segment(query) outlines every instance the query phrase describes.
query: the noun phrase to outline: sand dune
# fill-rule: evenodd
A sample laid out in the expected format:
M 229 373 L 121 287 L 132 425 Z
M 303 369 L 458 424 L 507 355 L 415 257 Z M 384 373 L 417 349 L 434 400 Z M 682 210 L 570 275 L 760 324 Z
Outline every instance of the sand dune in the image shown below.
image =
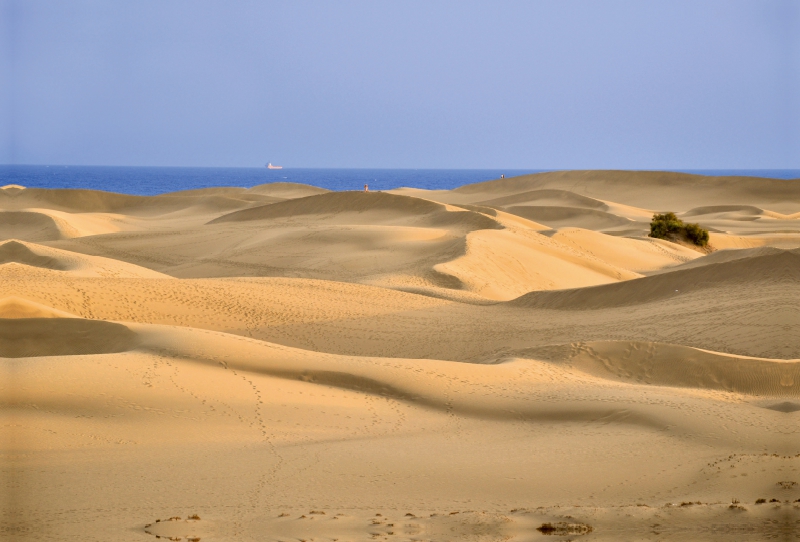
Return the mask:
M 786 462 L 759 451 L 732 461 L 728 454 L 709 455 L 709 448 L 739 448 L 751 439 L 781 450 L 772 430 L 787 416 L 784 412 L 727 398 L 710 390 L 699 395 L 675 387 L 615 381 L 614 375 L 595 376 L 548 361 L 524 360 L 489 366 L 419 359 L 357 358 L 304 351 L 222 334 L 155 326 L 129 326 L 139 344 L 120 343 L 127 353 L 84 356 L 40 358 L 35 364 L 16 362 L 18 388 L 0 402 L 24 417 L 24 424 L 13 428 L 14 442 L 34 441 L 52 448 L 64 447 L 60 434 L 36 434 L 60 418 L 59 430 L 73 432 L 88 422 L 92 431 L 67 440 L 90 453 L 91 465 L 72 450 L 71 469 L 87 489 L 71 499 L 72 519 L 47 519 L 33 511 L 56 507 L 59 491 L 41 471 L 30 472 L 17 496 L 32 509 L 22 518 L 35 525 L 37 535 L 70 536 L 131 524 L 132 530 L 163 535 L 244 538 L 299 536 L 343 534 L 356 539 L 368 539 L 377 528 L 399 533 L 398 524 L 409 526 L 408 539 L 421 533 L 470 539 L 472 524 L 505 525 L 509 536 L 522 537 L 546 521 L 599 526 L 599 518 L 623 514 L 628 488 L 615 486 L 634 471 L 638 477 L 635 502 L 659 509 L 690 491 L 695 501 L 714 502 L 714 493 L 735 491 L 750 509 L 759 496 L 786 495 L 754 473 L 784 467 Z M 103 521 L 81 519 L 97 493 L 104 494 L 116 513 Z M 500 505 L 499 510 L 480 512 L 457 500 L 467 487 Z M 130 510 L 116 507 L 154 484 L 162 484 L 165 476 L 176 480 Z M 100 486 L 114 468 L 125 477 L 131 468 L 140 475 L 111 494 Z M 586 460 L 584 441 L 607 447 L 601 474 Z M 214 501 L 242 496 L 248 526 L 235 528 L 239 516 Z M 532 516 L 511 503 L 549 500 L 569 502 L 568 507 L 552 505 Z M 635 463 L 665 464 L 681 450 L 682 463 L 667 477 Z M 752 476 L 747 490 L 736 480 L 718 474 L 717 464 Z M 621 507 L 597 507 L 598 494 L 605 500 L 623 499 Z M 714 505 L 693 510 L 693 519 L 717 512 Z M 635 456 L 619 452 L 620 443 L 643 450 Z M 492 456 L 498 465 L 490 468 L 500 476 L 486 477 L 486 463 Z M 320 470 L 336 477 L 335 485 L 318 480 Z M 314 488 L 326 492 L 322 504 L 308 492 Z M 161 527 L 168 517 L 184 518 L 195 513 L 201 520 L 179 519 Z M 323 523 L 335 515 L 350 528 Z M 130 425 L 150 428 L 135 434 L 125 429 Z M 86 385 L 102 390 L 102 394 L 86 395 Z M 192 488 L 214 496 L 206 503 Z M 200 481 L 190 475 L 200 468 L 206 474 Z M 451 523 L 438 524 L 437 516 L 448 516 Z M 356 405 L 370 405 L 363 415 Z M 40 409 L 25 412 L 26 403 Z
M 626 269 L 617 267 L 585 252 L 581 253 L 541 235 L 525 235 L 518 231 L 508 230 L 482 230 L 467 234 L 465 254 L 455 259 L 435 266 L 434 270 L 458 279 L 460 288 L 465 289 L 491 299 L 507 300 L 532 290 L 547 290 L 594 285 L 635 278 L 640 275 Z
M 550 237 L 554 240 L 582 251 L 596 256 L 613 265 L 636 272 L 644 272 L 668 268 L 700 258 L 702 254 L 697 251 L 677 244 L 658 239 L 613 237 L 592 231 L 579 228 L 563 228 L 553 233 Z
M 795 220 L 800 200 L 800 180 L 789 181 L 748 177 L 715 177 L 656 171 L 557 171 L 472 184 L 450 191 L 430 191 L 414 189 L 394 190 L 395 193 L 431 199 L 447 203 L 484 205 L 488 202 L 495 202 L 490 206 L 514 206 L 514 202 L 531 203 L 529 194 L 543 194 L 554 191 L 546 206 L 581 208 L 606 212 L 620 218 L 648 221 L 647 213 L 670 211 L 678 213 L 713 207 L 732 208 L 753 207 L 763 210 L 763 219 L 776 218 L 758 227 L 761 233 L 774 232 L 800 234 L 800 230 L 784 220 Z M 715 221 L 724 226 L 715 229 L 732 234 L 744 232 L 753 233 L 738 215 L 733 221 L 719 216 L 706 217 L 692 214 L 706 227 L 715 228 Z M 597 228 L 588 221 L 581 224 L 556 224 L 555 227 L 576 226 L 592 229 L 608 229 L 613 217 L 607 217 L 610 221 L 600 222 Z M 605 207 L 598 206 L 590 201 L 602 203 Z
M 18 237 L 33 241 L 42 241 L 55 240 L 63 238 L 62 232 L 57 223 L 53 218 L 42 213 L 30 212 L 21 212 L 7 211 L 5 212 L 0 212 L 0 239 L 8 239 Z
M 435 265 L 455 259 L 465 252 L 467 234 L 476 230 L 504 228 L 500 219 L 476 212 L 419 199 L 380 193 L 355 193 L 323 194 L 256 207 L 224 215 L 212 221 L 203 229 L 172 232 L 157 230 L 150 234 L 150 242 L 143 242 L 143 234 L 110 236 L 75 241 L 57 245 L 71 250 L 117 258 L 178 277 L 269 276 L 291 276 L 354 281 L 404 288 L 420 288 L 435 292 L 448 287 L 461 288 L 457 278 L 437 271 Z M 522 221 L 536 229 L 541 226 Z
M 484 214 L 458 208 L 449 208 L 445 205 L 422 199 L 377 192 L 330 192 L 291 200 L 230 213 L 213 220 L 208 224 L 298 217 L 317 214 L 321 219 L 345 221 L 349 223 L 385 223 L 397 220 L 414 220 L 414 224 L 443 227 L 448 226 L 469 229 L 491 229 L 503 227 Z
M 544 357 L 599 377 L 640 384 L 723 391 L 758 396 L 786 397 L 795 398 L 800 395 L 800 360 L 778 360 L 728 355 L 676 345 L 620 341 L 567 344 L 561 347 L 546 347 L 528 350 L 525 355 Z
M 5 273 L 25 274 L 31 272 L 30 267 L 66 273 L 72 276 L 91 277 L 142 278 L 169 278 L 168 276 L 148 269 L 112 259 L 85 255 L 40 245 L 12 240 L 0 244 L 0 277 Z M 8 264 L 20 264 L 27 269 L 4 268 Z
M 38 267 L 57 270 L 61 270 L 66 268 L 64 263 L 48 254 L 35 253 L 28 244 L 16 241 L 8 241 L 0 245 L 0 265 L 11 263 L 18 263 Z M 52 249 L 44 249 L 51 253 L 55 251 Z
M 287 201 L 277 205 L 267 205 L 224 215 L 210 223 L 236 222 L 313 215 L 331 216 L 346 213 L 388 213 L 401 216 L 421 216 L 444 211 L 446 206 L 427 200 L 384 193 L 346 192 L 330 192 Z
M 781 220 L 795 220 L 800 219 L 800 213 L 786 214 L 771 211 L 754 206 L 740 205 L 730 205 L 726 206 L 711 206 L 695 208 L 682 214 L 686 217 L 693 217 L 705 215 L 713 215 L 716 219 L 731 220 L 756 220 L 762 218 Z
M 659 271 L 656 273 L 670 272 L 718 263 L 723 263 L 755 257 L 768 256 L 775 256 L 783 253 L 786 249 L 770 246 L 758 246 L 755 248 L 725 249 L 716 251 L 702 257 L 697 258 L 672 268 Z
M 604 202 L 572 192 L 564 190 L 550 189 L 545 189 L 518 193 L 508 196 L 488 200 L 480 202 L 480 205 L 505 207 L 525 204 L 539 206 L 573 207 L 600 210 L 604 211 L 609 208 Z
M 162 214 L 188 208 L 200 208 L 213 206 L 217 209 L 228 209 L 243 208 L 262 198 L 238 199 L 235 195 L 203 192 L 196 194 L 168 194 L 152 197 L 127 195 L 93 190 L 74 189 L 54 191 L 46 189 L 27 188 L 10 195 L 7 191 L 0 192 L 3 208 L 12 210 L 33 208 L 46 209 L 71 213 L 122 213 L 149 216 Z
M 309 185 L 286 182 L 274 182 L 255 186 L 246 190 L 247 193 L 286 199 L 292 199 L 331 192 L 329 190 Z
M 710 244 L 717 249 L 747 249 L 761 247 L 778 247 L 786 249 L 796 248 L 800 247 L 800 236 L 793 233 L 788 234 L 779 232 L 764 234 L 745 235 L 725 234 L 710 232 Z
M 145 198 L 85 190 L 51 190 L 11 187 L 0 191 L 0 538 L 12 540 L 376 540 L 666 540 L 791 539 L 800 509 L 800 461 L 795 444 L 800 427 L 800 227 L 800 182 L 648 172 L 579 171 L 538 174 L 437 191 L 337 192 L 284 182 L 248 188 L 205 188 Z M 669 210 L 712 231 L 710 253 L 646 236 L 651 215 Z
M 174 325 L 229 332 L 291 346 L 347 355 L 422 358 L 494 363 L 516 349 L 556 343 L 617 339 L 666 342 L 747 356 L 784 359 L 800 359 L 800 323 L 791 301 L 797 290 L 790 282 L 758 282 L 745 287 L 727 285 L 678 291 L 647 303 L 601 305 L 592 310 L 558 310 L 517 306 L 513 303 L 473 305 L 372 286 L 319 280 L 276 278 L 243 278 L 157 281 L 133 279 L 98 279 L 62 276 L 59 281 L 24 281 L 7 277 L 6 289 L 16 296 L 86 318 Z
M 4 321 L 0 327 L 0 357 L 10 358 L 102 354 L 126 351 L 132 349 L 136 345 L 135 334 L 123 325 L 109 322 L 71 318 L 49 318 L 24 318 Z
M 718 177 L 656 171 L 558 171 L 523 176 L 468 185 L 452 191 L 454 196 L 472 200 L 484 194 L 510 194 L 533 190 L 554 189 L 570 191 L 587 197 L 607 200 L 649 209 L 683 211 L 692 207 L 684 207 L 688 201 L 701 202 L 705 205 L 750 205 L 773 204 L 772 209 L 778 211 L 788 208 L 796 208 L 800 201 L 800 180 L 785 180 L 749 177 Z
M 705 288 L 718 288 L 728 285 L 752 286 L 760 282 L 775 284 L 787 283 L 792 285 L 800 283 L 800 250 L 755 251 L 746 257 L 679 270 L 643 278 L 627 283 L 552 292 L 532 292 L 512 301 L 515 305 L 520 306 L 566 310 L 587 310 L 653 302 L 671 297 L 676 293 L 689 293 Z
M 746 220 L 754 216 L 764 216 L 765 210 L 755 206 L 741 205 L 719 205 L 717 206 L 708 206 L 691 209 L 681 215 L 685 217 L 694 217 L 702 215 L 717 215 L 721 217 Z
M 39 242 L 112 233 L 131 228 L 137 221 L 119 214 L 103 213 L 73 213 L 50 209 L 31 208 L 25 211 L 16 211 L 0 212 L 0 240 L 9 239 L 18 239 L 26 241 Z
M 552 414 L 523 391 L 543 385 L 568 385 L 582 377 L 572 371 L 535 360 L 512 361 L 497 365 L 467 364 L 434 360 L 406 360 L 399 358 L 358 358 L 313 352 L 221 334 L 198 333 L 193 330 L 138 325 L 133 327 L 138 337 L 137 350 L 235 370 L 383 397 L 418 405 L 442 412 L 458 412 L 472 417 L 521 421 L 572 415 L 577 419 L 601 417 L 605 410 L 602 406 L 593 414 L 587 404 L 577 408 L 566 401 L 559 405 L 551 405 Z M 718 389 L 756 395 L 766 393 L 778 396 L 800 396 L 800 363 L 740 357 L 664 344 L 611 343 L 607 342 L 573 346 L 565 362 L 571 367 L 598 377 L 648 385 Z M 418 378 L 418 372 L 429 372 L 448 383 L 446 389 L 436 380 Z M 477 396 L 469 391 L 481 386 L 484 392 Z M 131 339 L 128 349 L 135 343 Z
M 597 230 L 624 227 L 630 228 L 632 224 L 630 220 L 600 210 L 570 207 L 548 206 L 512 206 L 505 209 L 509 212 L 554 228 L 567 226 L 580 227 Z
M 491 209 L 463 209 L 416 198 L 380 193 L 353 192 L 324 194 L 255 207 L 222 216 L 210 222 L 205 229 L 170 233 L 155 230 L 147 243 L 142 236 L 119 235 L 58 245 L 67 249 L 114 257 L 181 278 L 204 278 L 234 276 L 289 276 L 360 282 L 450 298 L 475 301 L 474 295 L 492 300 L 507 300 L 532 290 L 578 287 L 636 278 L 636 271 L 603 259 L 586 246 L 578 250 L 534 233 L 547 227 Z M 662 258 L 656 267 L 680 263 L 683 259 Z M 553 264 L 537 265 L 537 258 L 544 258 Z M 615 243 L 614 239 L 603 235 L 605 243 Z
M 75 315 L 38 303 L 26 299 L 22 299 L 15 296 L 11 296 L 0 299 L 0 318 L 5 319 L 34 318 L 75 318 Z

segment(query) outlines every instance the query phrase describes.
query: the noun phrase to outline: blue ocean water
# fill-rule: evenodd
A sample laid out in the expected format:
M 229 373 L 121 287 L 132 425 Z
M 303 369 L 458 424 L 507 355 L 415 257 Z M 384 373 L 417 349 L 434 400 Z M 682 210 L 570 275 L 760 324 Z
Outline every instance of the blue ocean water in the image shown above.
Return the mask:
M 0 185 L 13 184 L 42 188 L 83 188 L 138 195 L 152 195 L 183 190 L 213 187 L 248 187 L 271 182 L 291 182 L 308 184 L 333 190 L 362 190 L 365 183 L 373 190 L 385 190 L 401 187 L 411 187 L 429 189 L 450 189 L 467 184 L 496 179 L 503 174 L 507 177 L 540 172 L 548 170 L 458 169 L 319 169 L 289 168 L 278 170 L 269 170 L 265 168 L 205 168 L 157 167 L 64 166 L 0 165 Z M 682 170 L 686 172 L 710 175 L 739 175 L 785 179 L 800 178 L 800 170 Z

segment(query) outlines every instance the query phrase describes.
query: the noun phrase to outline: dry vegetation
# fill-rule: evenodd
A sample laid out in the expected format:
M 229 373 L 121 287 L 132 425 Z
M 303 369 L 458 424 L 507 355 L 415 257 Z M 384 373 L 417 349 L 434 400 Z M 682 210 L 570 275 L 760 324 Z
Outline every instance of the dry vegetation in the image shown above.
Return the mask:
M 693 223 L 685 223 L 681 220 L 672 212 L 661 214 L 655 214 L 650 224 L 650 237 L 674 241 L 681 241 L 693 244 L 700 247 L 704 247 L 708 246 L 709 236 L 708 230 L 701 228 L 699 224 Z

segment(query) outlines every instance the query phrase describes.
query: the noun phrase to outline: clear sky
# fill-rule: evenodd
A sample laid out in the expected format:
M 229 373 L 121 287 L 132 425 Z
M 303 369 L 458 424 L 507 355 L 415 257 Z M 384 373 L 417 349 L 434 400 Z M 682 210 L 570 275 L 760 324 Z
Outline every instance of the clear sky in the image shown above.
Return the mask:
M 268 160 L 289 167 L 515 168 L 800 168 L 800 0 L 609 0 L 365 1 L 0 0 L 0 163 L 113 165 L 262 166 Z

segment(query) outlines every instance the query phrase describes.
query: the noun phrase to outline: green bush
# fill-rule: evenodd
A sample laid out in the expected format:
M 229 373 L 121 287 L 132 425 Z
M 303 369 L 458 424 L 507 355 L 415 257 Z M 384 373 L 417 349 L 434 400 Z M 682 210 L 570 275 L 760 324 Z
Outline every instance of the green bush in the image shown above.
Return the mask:
M 707 247 L 709 239 L 709 232 L 695 223 L 685 223 L 681 220 L 672 212 L 662 214 L 654 214 L 653 218 L 650 224 L 650 237 L 664 239 L 672 241 L 680 240 L 687 241 L 701 247 Z
M 709 232 L 698 225 L 700 224 L 693 223 L 685 224 L 685 231 L 687 239 L 696 245 L 704 247 L 708 244 L 709 238 Z

